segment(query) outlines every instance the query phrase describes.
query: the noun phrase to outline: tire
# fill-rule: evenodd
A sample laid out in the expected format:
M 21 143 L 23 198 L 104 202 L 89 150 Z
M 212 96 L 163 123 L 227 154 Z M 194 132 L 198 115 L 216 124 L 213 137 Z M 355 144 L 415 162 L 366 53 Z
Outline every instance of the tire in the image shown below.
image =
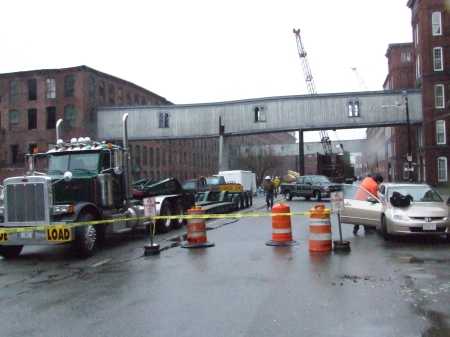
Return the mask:
M 290 191 L 285 191 L 284 196 L 285 194 L 285 198 L 287 201 L 291 201 L 292 199 L 292 193 L 291 195 Z
M 0 245 L 0 256 L 2 256 L 4 258 L 14 258 L 20 255 L 21 252 L 23 248 L 23 245 L 12 245 L 8 246 L 4 245 Z
M 382 237 L 383 237 L 385 241 L 389 241 L 390 237 L 391 237 L 387 230 L 387 227 L 386 218 L 384 215 L 381 220 L 381 229 Z
M 98 228 L 91 224 L 80 226 L 75 227 L 75 239 L 73 245 L 74 251 L 78 258 L 85 259 L 93 256 L 98 246 L 98 241 L 97 237 L 98 233 Z M 81 215 L 77 218 L 77 222 L 83 222 L 94 221 L 95 219 L 94 215 L 90 213 L 81 213 Z
M 308 201 L 312 198 L 310 196 L 306 196 L 305 199 L 306 200 Z
M 156 223 L 156 228 L 157 232 L 162 233 L 167 233 L 171 231 L 172 227 L 172 220 L 170 219 L 158 219 Z M 163 216 L 168 216 L 172 215 L 172 211 L 171 206 L 168 200 L 164 200 L 161 206 L 160 211 L 160 215 Z
M 184 211 L 183 206 L 181 200 L 177 201 L 174 207 L 174 215 L 179 215 L 183 216 L 184 215 Z M 186 219 L 173 219 L 172 222 L 172 228 L 175 229 L 181 229 L 186 222 Z
M 249 202 L 249 198 L 248 194 L 245 194 L 245 208 L 248 208 L 250 206 Z
M 239 195 L 235 194 L 236 195 L 233 195 L 232 201 L 234 204 L 234 210 L 238 210 L 239 208 Z
M 244 209 L 245 207 L 245 200 L 244 195 L 239 195 L 239 202 L 240 206 L 239 207 L 240 209 Z
M 322 200 L 321 193 L 321 192 L 317 190 L 315 191 L 314 192 L 314 197 L 317 201 L 321 201 Z
M 249 205 L 250 207 L 254 204 L 252 202 L 253 196 L 252 195 L 249 195 Z

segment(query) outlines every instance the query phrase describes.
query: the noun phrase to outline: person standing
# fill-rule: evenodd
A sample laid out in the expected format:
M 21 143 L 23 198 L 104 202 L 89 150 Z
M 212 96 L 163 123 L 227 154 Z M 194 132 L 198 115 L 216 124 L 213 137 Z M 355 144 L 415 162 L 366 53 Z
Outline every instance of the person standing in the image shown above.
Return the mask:
M 266 197 L 267 210 L 269 207 L 273 207 L 274 195 L 275 189 L 275 185 L 270 176 L 266 176 L 265 181 L 263 185 L 263 190 Z
M 379 184 L 383 182 L 383 178 L 381 175 L 377 175 L 373 177 L 368 177 L 363 180 L 360 186 L 372 194 L 373 196 L 378 197 L 378 188 Z M 360 189 L 359 188 L 355 196 L 355 199 L 360 200 L 366 200 L 367 198 L 367 194 L 364 190 Z M 356 235 L 359 229 L 359 225 L 354 225 L 353 233 Z
M 274 180 L 275 190 L 275 196 L 276 198 L 279 193 L 280 180 L 278 176 L 276 176 Z

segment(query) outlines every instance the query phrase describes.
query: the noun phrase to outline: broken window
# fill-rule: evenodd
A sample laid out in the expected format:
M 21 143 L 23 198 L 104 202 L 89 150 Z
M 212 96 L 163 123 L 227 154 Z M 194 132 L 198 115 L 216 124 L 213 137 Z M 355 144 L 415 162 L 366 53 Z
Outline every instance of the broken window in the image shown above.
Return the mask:
M 28 109 L 28 130 L 36 130 L 37 128 L 37 109 Z
M 46 124 L 46 129 L 55 129 L 56 127 L 56 108 L 54 107 L 47 107 L 46 110 L 46 119 L 47 117 Z
M 36 101 L 37 99 L 37 79 L 33 79 L 28 79 L 28 100 L 31 101 Z
M 65 98 L 74 98 L 75 96 L 75 76 L 73 75 L 66 75 L 64 81 Z

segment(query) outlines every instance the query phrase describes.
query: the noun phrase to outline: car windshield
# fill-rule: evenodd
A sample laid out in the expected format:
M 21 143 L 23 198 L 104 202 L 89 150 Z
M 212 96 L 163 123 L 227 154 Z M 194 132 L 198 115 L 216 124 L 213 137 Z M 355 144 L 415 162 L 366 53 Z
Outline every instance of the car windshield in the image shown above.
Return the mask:
M 316 176 L 312 178 L 312 182 L 315 183 L 330 183 L 330 181 L 327 177 L 323 176 Z
M 442 198 L 432 189 L 428 186 L 389 186 L 387 192 L 388 201 L 395 191 L 403 195 L 411 195 L 413 202 L 443 202 Z

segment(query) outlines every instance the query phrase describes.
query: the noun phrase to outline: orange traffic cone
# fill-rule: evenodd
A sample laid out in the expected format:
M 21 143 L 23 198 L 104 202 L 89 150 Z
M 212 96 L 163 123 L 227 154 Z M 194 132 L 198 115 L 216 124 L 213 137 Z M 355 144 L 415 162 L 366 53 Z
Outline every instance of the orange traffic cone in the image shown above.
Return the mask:
M 207 241 L 206 230 L 206 226 L 205 219 L 199 218 L 188 219 L 187 225 L 188 227 L 187 234 L 187 244 L 180 246 L 183 248 L 193 248 L 208 247 L 216 245 L 215 244 Z M 202 209 L 201 206 L 196 206 L 187 211 L 189 215 L 205 214 L 205 210 Z
M 289 246 L 296 245 L 300 244 L 292 239 L 291 216 L 289 215 L 282 215 L 278 216 L 272 216 L 272 240 L 266 242 L 266 245 L 275 246 Z M 290 213 L 290 209 L 289 205 L 281 204 L 281 203 L 272 207 L 272 213 Z
M 330 212 L 325 210 L 325 205 L 318 205 L 310 211 L 310 226 L 309 249 L 311 251 L 332 251 L 331 229 L 330 216 Z

